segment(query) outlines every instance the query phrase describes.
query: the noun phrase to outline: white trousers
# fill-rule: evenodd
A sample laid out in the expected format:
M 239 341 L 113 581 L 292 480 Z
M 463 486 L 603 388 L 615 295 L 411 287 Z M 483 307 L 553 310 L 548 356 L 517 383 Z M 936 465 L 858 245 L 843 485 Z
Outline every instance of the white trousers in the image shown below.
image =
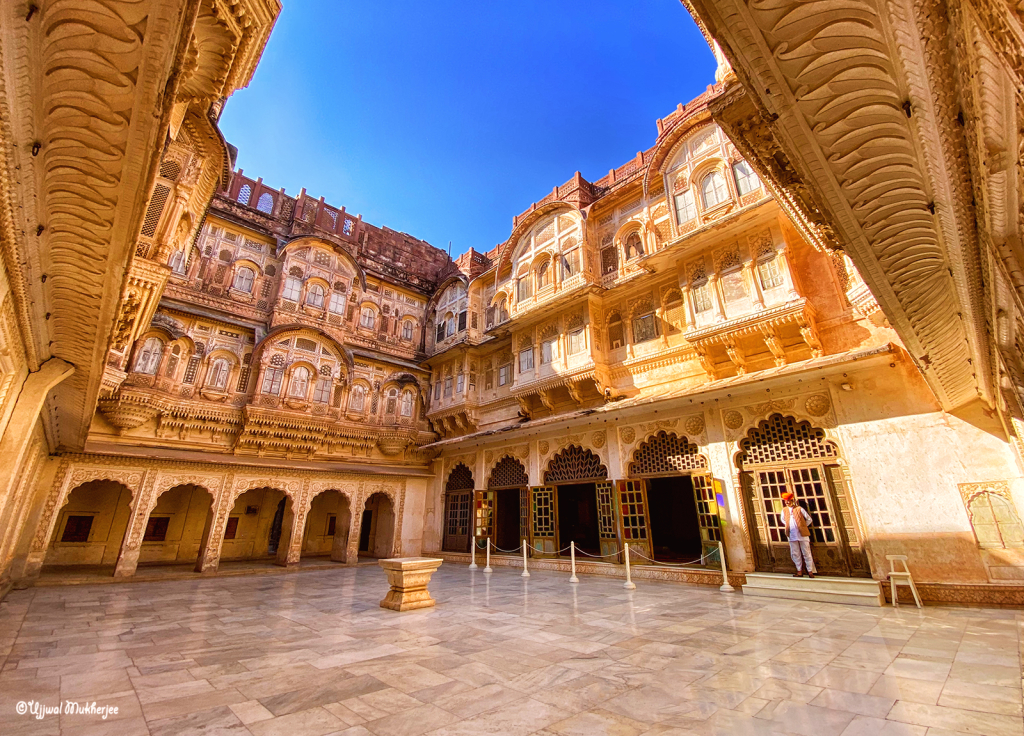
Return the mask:
M 805 566 L 808 572 L 816 574 L 816 569 L 813 560 L 811 552 L 809 539 L 793 540 L 789 542 L 791 553 L 791 557 L 795 565 L 798 572 L 802 572 Z

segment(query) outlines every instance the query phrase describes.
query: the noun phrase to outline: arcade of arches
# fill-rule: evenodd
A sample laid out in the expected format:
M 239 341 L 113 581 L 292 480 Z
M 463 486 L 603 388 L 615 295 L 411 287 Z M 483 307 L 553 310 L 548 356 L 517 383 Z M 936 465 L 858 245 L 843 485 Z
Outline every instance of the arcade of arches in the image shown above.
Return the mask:
M 99 463 L 84 461 L 67 465 L 57 477 L 47 507 L 53 510 L 40 520 L 40 530 L 28 553 L 27 574 L 56 573 L 81 569 L 131 578 L 139 567 L 184 566 L 202 573 L 216 572 L 221 562 L 245 562 L 246 569 L 263 564 L 292 566 L 307 558 L 354 565 L 360 558 L 382 558 L 401 553 L 402 526 L 399 517 L 406 495 L 406 482 L 385 479 L 317 474 L 281 477 L 277 483 L 264 483 L 239 473 L 197 475 L 166 467 L 105 467 Z M 174 483 L 183 476 L 190 482 Z

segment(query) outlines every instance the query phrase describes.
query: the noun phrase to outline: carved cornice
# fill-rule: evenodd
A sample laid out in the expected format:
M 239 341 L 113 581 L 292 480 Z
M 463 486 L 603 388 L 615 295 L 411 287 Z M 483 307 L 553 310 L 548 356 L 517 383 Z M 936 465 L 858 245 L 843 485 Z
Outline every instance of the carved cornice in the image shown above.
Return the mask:
M 949 59 L 931 49 L 943 39 L 921 41 L 921 37 L 944 32 L 942 25 L 926 22 L 927 11 L 881 0 L 849 0 L 838 7 L 824 0 L 749 4 L 734 0 L 684 0 L 718 41 L 756 106 L 759 121 L 753 126 L 767 128 L 835 229 L 836 233 L 944 407 L 951 408 L 973 400 L 982 389 L 975 374 L 984 375 L 987 338 L 975 310 L 978 255 L 971 231 L 973 214 L 963 194 L 956 139 L 948 133 L 948 105 Z M 782 176 L 774 181 L 781 190 L 793 185 Z

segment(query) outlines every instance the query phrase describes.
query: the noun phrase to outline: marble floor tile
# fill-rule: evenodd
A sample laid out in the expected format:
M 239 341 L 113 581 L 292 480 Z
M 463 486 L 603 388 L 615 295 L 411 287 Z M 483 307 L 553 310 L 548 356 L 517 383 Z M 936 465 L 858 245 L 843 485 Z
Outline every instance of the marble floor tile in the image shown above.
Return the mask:
M 831 604 L 744 597 L 707 588 L 641 580 L 629 593 L 614 579 L 586 577 L 571 587 L 563 575 L 539 570 L 526 582 L 512 569 L 499 568 L 489 576 L 447 564 L 431 580 L 436 608 L 400 614 L 378 608 L 388 584 L 378 568 L 327 567 L 298 576 L 239 577 L 13 590 L 0 606 L 0 734 L 44 736 L 318 735 L 377 736 L 531 735 L 722 736 L 801 734 L 808 736 L 946 736 L 968 733 L 990 736 L 1022 736 L 1021 660 L 1024 616 L 1020 611 L 946 608 L 858 609 Z M 118 717 L 105 720 L 64 717 L 39 720 L 15 713 L 19 700 L 55 705 L 63 699 L 119 706 Z

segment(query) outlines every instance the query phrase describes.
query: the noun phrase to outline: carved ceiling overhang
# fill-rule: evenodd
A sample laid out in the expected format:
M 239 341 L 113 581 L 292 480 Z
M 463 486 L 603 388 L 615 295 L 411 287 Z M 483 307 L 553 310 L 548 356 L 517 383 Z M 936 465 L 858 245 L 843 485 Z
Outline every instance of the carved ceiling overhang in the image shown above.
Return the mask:
M 927 2 L 912 4 L 910 0 L 845 0 L 841 2 L 785 0 L 749 3 L 738 0 L 682 0 L 719 43 L 753 102 L 748 115 L 727 114 L 728 104 L 712 105 L 712 113 L 732 137 L 744 125 L 756 135 L 751 143 L 762 174 L 773 175 L 767 164 L 781 153 L 806 191 L 805 210 L 820 208 L 942 404 L 949 409 L 992 394 L 977 238 L 962 130 L 957 124 L 955 77 L 949 56 L 945 14 Z M 786 191 L 794 182 L 775 177 L 774 185 Z
M 124 290 L 126 270 L 133 253 L 168 132 L 185 118 L 189 94 L 182 94 L 191 74 L 209 64 L 204 47 L 194 35 L 203 4 L 212 12 L 211 0 L 43 0 L 10 8 L 0 16 L 0 210 L 0 248 L 10 279 L 30 369 L 55 355 L 77 366 L 74 375 L 55 389 L 43 417 L 54 445 L 67 449 L 82 447 L 104 378 L 104 366 L 118 314 L 118 302 Z M 231 15 L 240 30 L 240 42 L 222 44 L 220 53 L 232 57 L 222 84 L 203 98 L 224 97 L 249 79 L 280 7 L 278 0 L 215 0 L 221 14 Z

